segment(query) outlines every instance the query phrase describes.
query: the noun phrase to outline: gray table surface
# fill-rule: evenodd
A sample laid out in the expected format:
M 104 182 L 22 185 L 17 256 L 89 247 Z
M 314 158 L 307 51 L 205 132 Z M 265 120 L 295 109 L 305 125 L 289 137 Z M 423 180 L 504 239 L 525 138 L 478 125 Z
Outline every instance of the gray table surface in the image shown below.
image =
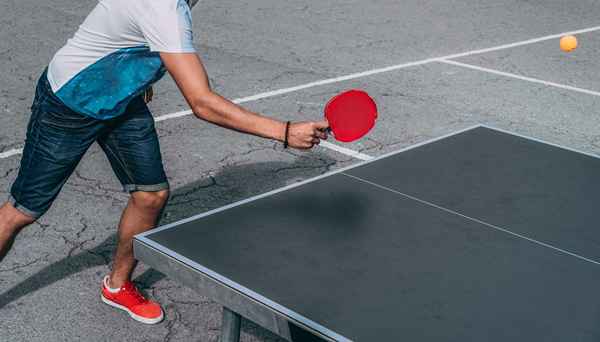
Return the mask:
M 233 287 L 260 302 L 333 338 L 340 337 L 355 341 L 504 341 L 508 340 L 597 341 L 600 337 L 600 305 L 596 299 L 600 281 L 597 263 L 600 213 L 594 209 L 594 203 L 600 203 L 600 185 L 596 178 L 600 171 L 600 159 L 487 128 L 480 127 L 338 173 L 167 229 L 148 234 L 146 238 L 218 274 Z

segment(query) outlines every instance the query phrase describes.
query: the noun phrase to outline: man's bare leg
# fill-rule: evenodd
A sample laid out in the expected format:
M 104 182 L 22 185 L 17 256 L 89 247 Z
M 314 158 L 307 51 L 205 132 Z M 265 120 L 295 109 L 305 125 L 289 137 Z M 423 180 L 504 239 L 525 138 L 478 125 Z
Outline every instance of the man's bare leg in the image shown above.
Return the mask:
M 16 236 L 23 228 L 35 221 L 35 219 L 23 213 L 14 207 L 10 202 L 6 202 L 0 209 L 0 260 L 1 262 L 10 250 Z
M 133 271 L 136 265 L 136 261 L 133 255 L 133 245 L 132 240 L 134 235 L 141 233 L 155 227 L 161 211 L 166 203 L 169 195 L 168 190 L 154 192 L 133 192 L 127 206 L 124 211 L 120 221 L 118 233 L 118 243 L 114 258 L 112 271 L 110 275 L 109 284 L 110 288 L 120 288 L 126 281 L 130 280 Z

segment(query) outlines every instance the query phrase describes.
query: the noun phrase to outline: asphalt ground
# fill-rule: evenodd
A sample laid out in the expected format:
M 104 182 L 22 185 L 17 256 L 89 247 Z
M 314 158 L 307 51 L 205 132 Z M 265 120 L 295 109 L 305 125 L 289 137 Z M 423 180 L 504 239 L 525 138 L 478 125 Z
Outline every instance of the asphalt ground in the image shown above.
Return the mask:
M 330 145 L 307 152 L 283 150 L 279 144 L 219 128 L 189 116 L 169 115 L 189 109 L 168 75 L 157 85 L 151 109 L 159 120 L 157 127 L 172 194 L 161 223 L 168 223 L 329 171 L 480 123 L 493 126 L 600 155 L 600 78 L 597 73 L 600 48 L 600 3 L 590 0 L 482 1 L 286 1 L 266 0 L 244 1 L 202 1 L 193 9 L 196 47 L 204 61 L 214 88 L 223 95 L 238 100 L 251 109 L 280 119 L 303 120 L 320 118 L 325 100 L 344 89 L 356 87 L 365 89 L 379 102 L 380 121 L 368 138 L 341 146 L 352 151 L 342 151 Z M 115 241 L 116 225 L 127 200 L 99 147 L 92 147 L 49 212 L 19 236 L 11 253 L 0 265 L 0 341 L 218 341 L 222 307 L 142 265 L 135 274 L 136 283 L 165 306 L 167 319 L 156 327 L 139 324 L 99 301 L 100 280 L 108 272 Z M 0 6 L 0 196 L 5 197 L 17 173 L 35 82 L 55 52 L 70 38 L 96 1 L 6 0 Z M 242 341 L 281 341 L 276 336 L 244 320 Z M 568 55 L 557 48 L 560 33 L 587 30 L 579 35 L 580 47 Z

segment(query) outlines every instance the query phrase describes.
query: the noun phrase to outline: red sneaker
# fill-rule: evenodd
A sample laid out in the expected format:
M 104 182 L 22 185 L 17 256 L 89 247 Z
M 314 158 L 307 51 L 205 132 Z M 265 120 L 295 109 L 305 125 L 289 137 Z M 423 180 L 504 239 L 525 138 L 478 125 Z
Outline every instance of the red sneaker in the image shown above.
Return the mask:
M 106 276 L 103 281 L 101 296 L 101 300 L 105 303 L 116 308 L 126 311 L 133 319 L 146 324 L 155 324 L 160 322 L 164 319 L 164 314 L 162 309 L 158 303 L 146 299 L 130 281 L 126 282 L 117 292 L 110 292 L 108 284 L 108 276 Z

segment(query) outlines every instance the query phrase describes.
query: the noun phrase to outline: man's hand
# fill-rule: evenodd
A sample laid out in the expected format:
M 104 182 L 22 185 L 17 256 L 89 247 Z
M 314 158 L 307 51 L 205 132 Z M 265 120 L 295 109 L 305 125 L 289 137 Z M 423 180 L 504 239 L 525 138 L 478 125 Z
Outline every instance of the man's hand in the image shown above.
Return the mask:
M 288 133 L 288 143 L 290 147 L 301 149 L 309 149 L 320 143 L 320 140 L 327 140 L 327 129 L 329 126 L 328 121 L 324 120 L 319 122 L 300 122 L 291 124 Z

